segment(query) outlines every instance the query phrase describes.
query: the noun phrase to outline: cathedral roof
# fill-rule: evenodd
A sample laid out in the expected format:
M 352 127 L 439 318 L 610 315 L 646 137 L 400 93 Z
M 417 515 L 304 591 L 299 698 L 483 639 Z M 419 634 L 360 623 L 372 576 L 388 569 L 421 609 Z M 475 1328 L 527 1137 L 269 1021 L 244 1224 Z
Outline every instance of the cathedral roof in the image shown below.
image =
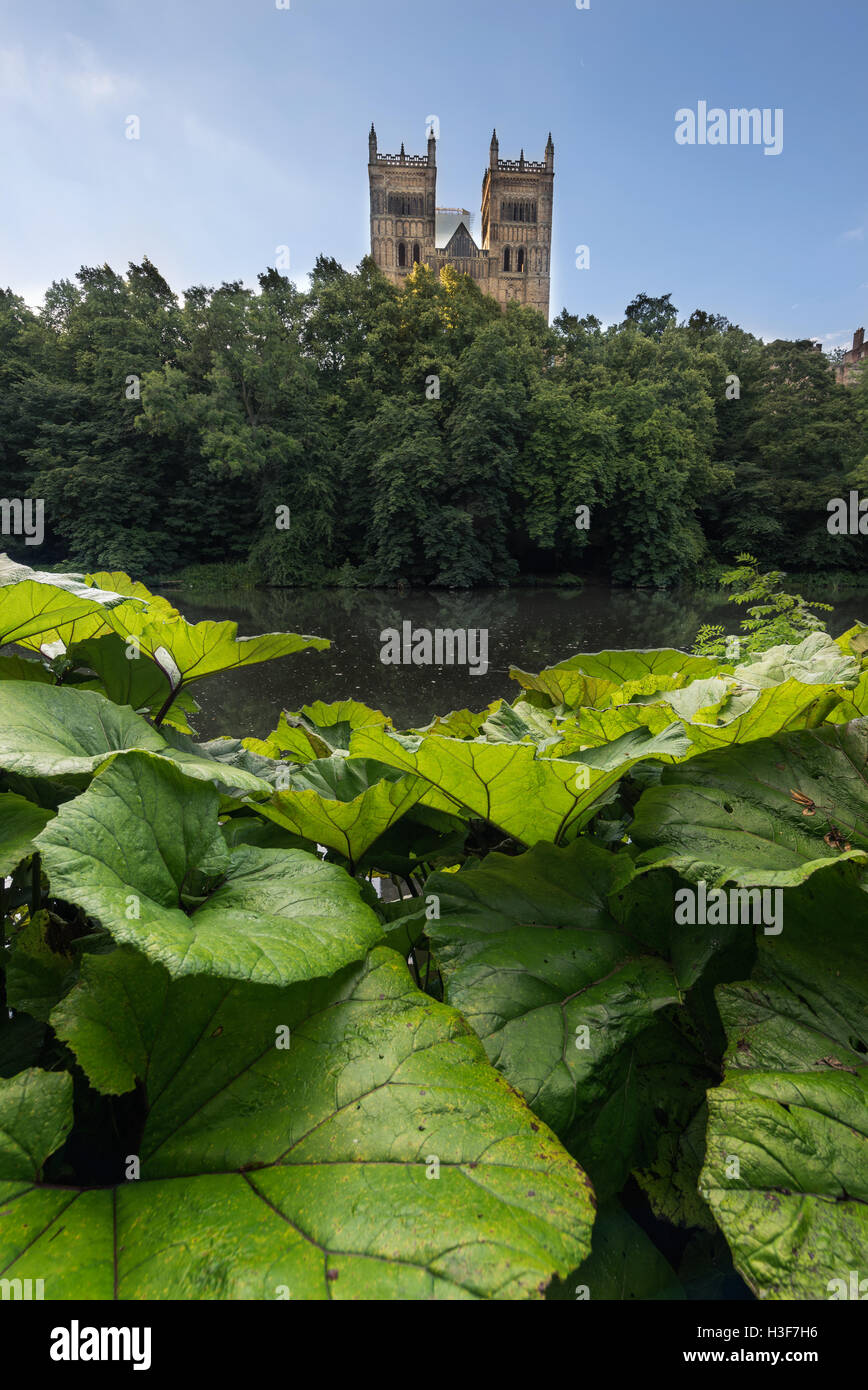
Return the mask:
M 445 211 L 437 210 L 435 217 L 435 249 L 442 250 L 448 246 L 459 227 L 463 225 L 468 235 L 477 245 L 470 229 L 471 215 L 465 210 L 455 210 Z

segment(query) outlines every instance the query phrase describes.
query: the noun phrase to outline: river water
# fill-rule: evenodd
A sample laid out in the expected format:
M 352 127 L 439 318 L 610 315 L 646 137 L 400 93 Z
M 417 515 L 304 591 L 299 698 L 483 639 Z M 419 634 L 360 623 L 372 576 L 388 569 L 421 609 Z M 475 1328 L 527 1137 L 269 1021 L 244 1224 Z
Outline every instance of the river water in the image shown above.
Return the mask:
M 729 632 L 737 631 L 741 612 L 715 595 L 610 589 L 607 585 L 588 584 L 580 591 L 565 589 L 490 590 L 465 593 L 422 591 L 403 596 L 391 591 L 237 590 L 226 592 L 166 588 L 164 592 L 190 621 L 231 619 L 237 623 L 241 637 L 274 631 L 291 631 L 329 638 L 333 645 L 326 653 L 307 651 L 279 661 L 210 677 L 194 685 L 193 693 L 203 709 L 191 722 L 203 738 L 223 735 L 264 737 L 276 727 L 281 709 L 294 711 L 311 702 L 355 698 L 391 715 L 397 728 L 420 726 L 457 708 L 480 710 L 496 697 L 515 698 L 520 688 L 508 675 L 510 663 L 535 672 L 580 651 L 668 646 L 689 649 L 702 622 L 722 622 Z M 405 621 L 417 628 L 487 629 L 489 670 L 483 675 L 471 675 L 467 667 L 386 666 L 381 660 L 383 630 L 401 628 Z M 836 612 L 829 617 L 829 630 L 836 636 L 863 615 L 868 621 L 868 588 L 833 600 Z

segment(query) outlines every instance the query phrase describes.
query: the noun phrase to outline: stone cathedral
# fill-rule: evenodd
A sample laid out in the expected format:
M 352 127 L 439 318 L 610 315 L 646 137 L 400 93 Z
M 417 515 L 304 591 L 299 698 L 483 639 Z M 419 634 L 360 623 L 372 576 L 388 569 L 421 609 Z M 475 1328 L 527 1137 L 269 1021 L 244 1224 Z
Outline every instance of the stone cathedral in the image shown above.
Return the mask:
M 478 241 L 473 234 L 468 209 L 436 207 L 436 139 L 429 133 L 427 155 L 407 155 L 402 144 L 400 155 L 379 154 L 376 132 L 372 124 L 369 140 L 369 170 L 371 225 L 371 254 L 378 267 L 398 285 L 419 261 L 437 271 L 447 264 L 472 277 L 483 291 L 503 304 L 513 300 L 535 307 L 548 319 L 549 311 L 554 165 L 554 145 L 549 134 L 543 162 L 527 160 L 523 152 L 518 160 L 501 160 L 496 130 L 492 138 L 489 161 L 482 183 L 481 230 Z

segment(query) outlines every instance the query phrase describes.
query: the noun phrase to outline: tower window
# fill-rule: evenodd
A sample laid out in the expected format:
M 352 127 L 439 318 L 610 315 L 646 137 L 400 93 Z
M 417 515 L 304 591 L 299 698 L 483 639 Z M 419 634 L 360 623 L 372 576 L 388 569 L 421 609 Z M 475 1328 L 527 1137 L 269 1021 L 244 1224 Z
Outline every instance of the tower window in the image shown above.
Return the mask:
M 419 243 L 415 243 L 413 249 L 413 264 L 419 264 L 421 260 L 421 255 Z
M 404 242 L 400 242 L 398 248 L 398 266 L 404 268 L 407 263 L 407 258 L 406 246 Z
M 504 272 L 510 272 L 511 268 L 511 256 L 510 247 L 505 247 L 503 255 L 503 268 Z
M 512 202 L 502 201 L 501 208 L 501 220 L 506 221 L 536 223 L 538 219 L 538 204 L 534 202 Z
M 524 249 L 519 249 L 517 255 L 517 268 L 518 272 L 523 272 L 525 267 L 525 253 Z
M 388 199 L 388 211 L 390 215 L 405 216 L 424 216 L 424 200 L 422 195 L 396 194 L 389 194 Z

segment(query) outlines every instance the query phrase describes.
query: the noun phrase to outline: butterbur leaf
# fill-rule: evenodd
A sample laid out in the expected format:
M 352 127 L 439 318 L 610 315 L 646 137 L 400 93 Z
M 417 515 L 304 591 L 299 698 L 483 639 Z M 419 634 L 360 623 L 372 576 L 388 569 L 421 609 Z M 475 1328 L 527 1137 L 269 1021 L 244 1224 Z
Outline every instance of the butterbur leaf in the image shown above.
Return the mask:
M 10 792 L 0 794 L 0 887 L 2 887 L 2 878 L 11 874 L 21 861 L 33 854 L 33 840 L 52 817 L 52 812 L 32 803 L 19 795 Z
M 246 745 L 254 751 L 273 758 L 287 755 L 296 763 L 305 764 L 315 760 L 331 757 L 335 752 L 349 750 L 352 734 L 356 728 L 391 726 L 391 720 L 380 711 L 375 711 L 356 701 L 348 700 L 329 705 L 319 702 L 305 707 L 296 714 L 283 713 L 277 729 L 264 740 L 248 740 Z
M 425 727 L 411 730 L 415 734 L 439 734 L 446 737 L 465 739 L 475 739 L 481 735 L 483 724 L 504 704 L 500 699 L 492 703 L 484 712 L 474 712 L 467 710 L 453 711 L 444 716 L 438 716 Z
M 52 1010 L 74 982 L 76 977 L 75 951 L 71 948 L 67 950 L 51 943 L 51 919 L 48 911 L 43 910 L 35 913 L 26 926 L 15 934 L 6 974 L 7 1003 L 10 1008 L 27 1014 L 46 1023 Z
M 155 617 L 147 611 L 132 614 L 125 611 L 115 624 L 109 613 L 108 620 L 122 636 L 136 636 L 141 649 L 165 674 L 174 692 L 212 674 L 262 663 L 307 649 L 326 650 L 332 645 L 325 639 L 288 633 L 276 633 L 238 638 L 238 623 L 206 621 L 193 625 L 181 617 Z
M 383 833 L 417 803 L 425 790 L 425 784 L 415 775 L 404 775 L 398 770 L 370 760 L 338 758 L 311 761 L 301 770 L 289 776 L 289 789 L 276 792 L 271 801 L 256 803 L 257 811 L 280 826 L 309 840 L 335 850 L 355 864 Z
M 734 675 L 743 684 L 761 689 L 792 679 L 809 684 L 826 684 L 841 683 L 853 685 L 858 678 L 860 663 L 859 657 L 842 653 L 840 646 L 825 632 L 815 632 L 797 645 L 782 645 L 767 649 L 751 662 L 735 667 Z
M 153 594 L 141 581 L 135 581 L 123 571 L 99 571 L 85 575 L 84 581 L 87 586 L 116 592 L 126 597 L 142 600 L 153 616 L 168 617 L 180 617 L 179 611 L 165 597 Z
M 548 754 L 560 758 L 581 757 L 582 750 L 596 748 L 611 744 L 626 734 L 640 732 L 645 739 L 655 738 L 666 734 L 666 730 L 682 728 L 680 721 L 674 721 L 671 708 L 660 705 L 641 706 L 635 705 L 619 705 L 605 709 L 582 708 L 557 722 L 560 740 Z
M 113 605 L 127 606 L 129 602 L 119 595 L 81 588 L 81 593 L 51 583 L 28 579 L 0 583 L 0 647 L 11 642 L 38 651 L 48 644 L 61 643 L 86 637 L 107 629 L 104 618 Z
M 685 722 L 685 732 L 692 745 L 692 752 L 700 753 L 767 738 L 791 729 L 796 730 L 820 725 L 840 704 L 846 692 L 841 689 L 806 684 L 793 679 L 757 692 L 746 692 L 735 702 L 724 703 L 719 720 L 703 722 L 701 718 Z
M 39 1186 L 37 1159 L 62 1142 L 60 1105 L 72 1088 L 68 1077 L 31 1076 L 26 1089 L 0 1090 L 0 1134 L 9 1107 L 17 1126 L 42 1138 L 30 1163 L 17 1145 L 0 1166 L 0 1257 L 6 1277 L 43 1277 L 47 1296 L 58 1299 L 436 1299 L 541 1297 L 553 1276 L 566 1274 L 589 1253 L 593 1205 L 585 1176 L 552 1136 L 487 1064 L 480 1045 L 458 1014 L 418 993 L 401 958 L 380 948 L 363 964 L 329 981 L 280 991 L 202 979 L 171 982 L 162 969 L 127 951 L 86 961 L 83 981 L 54 1014 L 54 1025 L 95 1083 L 114 1092 L 144 1081 L 147 1111 L 140 1143 L 141 1178 L 99 1191 Z
M 868 1046 L 864 1010 L 868 981 L 864 943 L 864 894 L 833 871 L 786 896 L 784 933 L 773 941 L 759 938 L 760 963 L 750 980 L 717 988 L 717 998 L 729 1042 L 724 1083 L 708 1093 L 709 1116 L 705 1162 L 700 1178 L 701 1189 L 732 1250 L 735 1265 L 755 1294 L 766 1299 L 818 1300 L 850 1296 L 849 1271 L 868 1269 Z
M 146 750 L 175 762 L 190 778 L 218 782 L 224 789 L 269 795 L 271 789 L 267 781 L 230 760 L 225 761 L 168 729 L 165 736 L 129 708 L 115 705 L 96 692 L 38 685 L 27 682 L 7 682 L 0 684 L 0 768 L 29 777 L 86 779 L 105 761 L 133 749 Z
M 846 655 L 856 655 L 861 661 L 868 653 L 868 625 L 858 622 L 835 641 L 835 645 Z
M 868 757 L 868 725 L 863 721 L 788 734 L 739 746 L 664 769 L 660 785 L 645 790 L 637 807 L 630 837 L 640 849 L 639 866 L 672 866 L 689 879 L 719 885 L 730 882 L 743 886 L 791 887 L 843 860 L 868 861 L 868 788 L 864 774 Z
M 144 655 L 132 660 L 128 655 L 129 649 L 123 639 L 115 633 L 107 633 L 101 636 L 72 644 L 67 650 L 67 656 L 75 665 L 84 665 L 97 674 L 101 691 L 115 704 L 157 713 L 163 706 L 172 690 L 164 672 Z M 181 713 L 182 709 L 192 712 L 197 708 L 194 700 L 185 692 L 181 692 L 173 706 L 172 715 L 174 722 L 186 732 L 192 732 L 188 723 Z
M 698 1189 L 700 1171 L 704 1162 L 707 1121 L 707 1106 L 703 1103 L 686 1126 L 664 1130 L 660 1135 L 657 1151 L 648 1165 L 635 1171 L 634 1176 L 646 1194 L 657 1218 L 685 1228 L 701 1228 L 712 1232 L 716 1230 L 715 1222 Z
M 512 666 L 509 675 L 526 689 L 538 691 L 549 698 L 554 705 L 562 705 L 569 709 L 585 706 L 602 707 L 619 702 L 615 697 L 617 691 L 629 682 L 643 681 L 645 688 L 653 688 L 655 680 L 659 680 L 661 689 L 669 688 L 672 676 L 693 679 L 718 675 L 715 661 L 671 649 L 642 651 L 610 651 L 592 654 L 578 654 L 538 674 L 526 673 Z
M 588 1103 L 568 1145 L 591 1178 L 600 1201 L 619 1193 L 633 1169 L 644 1171 L 657 1161 L 670 1136 L 685 1131 L 701 1106 L 705 1090 L 713 1080 L 714 1070 L 694 1040 L 679 1026 L 680 1014 L 671 1018 L 660 1013 L 653 1023 L 616 1053 L 598 1089 L 597 1096 Z
M 524 701 L 519 701 L 511 706 L 503 702 L 482 724 L 481 731 L 489 741 L 514 743 L 529 742 L 541 749 L 546 749 L 560 742 L 560 731 L 551 717 Z
M 691 745 L 682 722 L 675 721 L 655 735 L 649 728 L 640 726 L 622 734 L 608 743 L 581 751 L 571 756 L 586 766 L 601 770 L 611 770 L 621 768 L 640 759 L 676 761 L 690 753 Z
M 628 855 L 617 857 L 583 840 L 563 850 L 542 844 L 516 859 L 494 853 L 473 873 L 435 874 L 426 883 L 425 899 L 436 898 L 440 914 L 428 927 L 448 1002 L 458 1008 L 483 1041 L 487 1055 L 547 1124 L 569 1144 L 582 1129 L 587 1109 L 605 1094 L 619 1054 L 653 1022 L 658 1012 L 681 1001 L 671 965 L 648 949 L 617 920 L 614 897 L 630 880 L 633 870 Z
M 374 759 L 422 778 L 428 785 L 422 801 L 440 811 L 466 810 L 528 845 L 544 840 L 558 842 L 572 839 L 590 816 L 595 802 L 621 778 L 628 766 L 610 770 L 588 769 L 582 783 L 576 762 L 538 757 L 536 748 L 528 744 L 493 744 L 478 740 L 472 742 L 436 736 L 396 737 L 383 730 L 359 730 L 352 740 L 352 756 Z
M 3 1081 L 0 1091 L 0 1203 L 5 1202 L 35 1181 L 40 1180 L 45 1162 L 63 1142 L 72 1123 L 72 1079 L 65 1073 L 50 1074 L 31 1068 Z M 0 1250 L 4 1250 L 5 1221 L 0 1219 Z M 62 1203 L 48 1203 L 48 1210 L 59 1209 Z M 6 1216 L 4 1208 L 0 1207 L 0 1218 Z
M 19 655 L 0 656 L 0 681 L 12 680 L 19 681 L 30 681 L 52 685 L 56 684 L 56 677 L 54 672 L 40 660 Z
M 218 828 L 219 796 L 210 784 L 190 781 L 167 760 L 138 753 L 117 760 L 97 777 L 85 793 L 65 805 L 37 842 L 54 895 L 78 906 L 102 924 L 118 942 L 129 943 L 176 975 L 201 974 L 280 984 L 331 974 L 364 954 L 382 935 L 375 914 L 360 901 L 358 886 L 342 870 L 298 850 L 266 850 L 243 844 L 231 851 Z

